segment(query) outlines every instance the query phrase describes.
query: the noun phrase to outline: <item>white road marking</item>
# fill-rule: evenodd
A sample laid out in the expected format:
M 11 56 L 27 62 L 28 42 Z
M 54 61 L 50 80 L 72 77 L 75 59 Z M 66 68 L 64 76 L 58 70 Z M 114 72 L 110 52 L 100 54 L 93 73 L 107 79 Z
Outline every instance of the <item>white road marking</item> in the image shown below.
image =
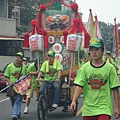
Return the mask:
M 0 100 L 0 103 L 5 101 L 9 99 L 10 98 L 5 98 L 7 99 Z

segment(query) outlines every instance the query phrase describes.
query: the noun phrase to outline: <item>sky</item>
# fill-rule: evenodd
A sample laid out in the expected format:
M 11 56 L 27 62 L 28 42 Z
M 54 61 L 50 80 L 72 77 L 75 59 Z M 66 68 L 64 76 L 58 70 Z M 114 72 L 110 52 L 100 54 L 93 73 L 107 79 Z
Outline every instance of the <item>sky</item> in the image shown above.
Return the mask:
M 76 0 L 76 2 L 79 6 L 79 11 L 82 12 L 83 16 L 82 15 L 83 22 L 87 22 L 88 21 L 89 13 L 89 9 L 92 9 L 92 12 L 93 16 L 97 15 L 98 21 L 102 21 L 106 23 L 110 23 L 114 24 L 114 19 L 116 16 L 116 23 L 120 23 L 120 0 Z

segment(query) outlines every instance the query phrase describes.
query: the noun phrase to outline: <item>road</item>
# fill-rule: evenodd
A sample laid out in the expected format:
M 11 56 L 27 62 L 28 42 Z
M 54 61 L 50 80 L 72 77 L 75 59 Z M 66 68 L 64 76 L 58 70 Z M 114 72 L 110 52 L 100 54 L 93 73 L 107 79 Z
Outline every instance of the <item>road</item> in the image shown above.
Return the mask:
M 0 93 L 0 120 L 11 120 L 11 116 L 12 110 L 9 98 L 8 99 L 5 95 L 5 93 Z M 57 120 L 55 119 L 60 120 L 82 120 L 81 114 L 77 117 L 72 115 L 72 113 L 70 112 L 66 112 L 64 113 L 60 110 L 62 110 L 62 107 L 57 108 L 55 111 L 54 111 L 50 113 L 49 112 L 48 119 L 49 120 Z M 23 103 L 22 108 L 22 115 L 20 119 L 18 120 L 38 120 L 37 117 L 37 113 L 36 111 L 37 107 L 37 103 L 35 99 L 35 95 L 34 97 L 31 101 L 31 103 L 29 109 L 29 114 L 23 114 L 24 106 L 25 108 L 25 103 Z M 79 103 L 78 110 L 82 105 L 83 98 L 79 98 Z M 110 120 L 115 120 L 112 116 L 112 119 Z

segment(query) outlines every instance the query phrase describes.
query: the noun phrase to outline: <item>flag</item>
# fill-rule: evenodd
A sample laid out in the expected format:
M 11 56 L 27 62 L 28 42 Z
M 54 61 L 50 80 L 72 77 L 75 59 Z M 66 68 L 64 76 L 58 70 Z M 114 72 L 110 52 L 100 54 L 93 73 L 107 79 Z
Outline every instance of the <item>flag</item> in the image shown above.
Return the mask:
M 14 83 L 14 90 L 18 93 L 22 94 L 28 90 L 29 88 L 30 90 L 30 75 L 28 75 L 24 76 L 23 78 L 21 78 Z
M 115 43 L 116 47 L 116 57 L 118 57 L 119 51 L 118 53 L 119 40 L 118 32 L 118 28 L 116 24 L 116 18 L 114 18 L 114 35 L 115 41 L 116 45 Z
M 86 29 L 89 34 L 91 38 L 93 38 L 93 34 L 94 30 L 93 32 L 94 25 L 92 12 L 92 9 L 88 10 L 90 11 L 88 21 L 86 27 Z
M 97 17 L 98 16 L 95 16 L 94 29 L 94 37 L 96 37 L 102 39 L 101 30 L 100 32 L 99 23 Z

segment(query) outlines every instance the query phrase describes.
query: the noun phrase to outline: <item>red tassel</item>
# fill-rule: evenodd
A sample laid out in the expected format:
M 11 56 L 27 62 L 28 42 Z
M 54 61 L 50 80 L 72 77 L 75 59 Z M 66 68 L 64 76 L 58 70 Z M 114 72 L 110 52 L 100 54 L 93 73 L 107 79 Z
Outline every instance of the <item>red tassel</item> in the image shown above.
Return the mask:
M 79 10 L 78 9 L 78 4 L 76 3 L 72 3 L 71 5 L 71 9 L 75 11 Z
M 30 24 L 31 24 L 32 27 L 35 27 L 36 23 L 36 20 L 31 20 Z
M 48 48 L 48 36 L 46 36 L 48 35 L 44 36 L 44 48 Z
M 67 38 L 68 32 L 64 30 L 63 32 L 64 40 L 64 44 L 66 45 Z
M 90 43 L 90 35 L 89 34 L 85 34 L 85 37 L 84 48 L 88 48 Z
M 46 31 L 44 30 L 43 29 L 42 33 L 44 37 L 44 48 L 48 48 L 48 36 Z
M 81 22 L 79 18 L 75 18 L 77 19 L 74 19 L 73 23 L 74 23 L 72 27 L 71 25 L 71 31 L 69 31 L 73 34 L 76 32 L 81 33 L 82 31 L 82 26 Z
M 43 4 L 44 5 L 40 5 L 40 11 L 45 11 L 46 10 L 46 6 Z
M 31 23 L 32 29 L 32 35 L 36 34 L 35 33 L 36 20 L 31 20 L 30 25 Z
M 29 34 L 24 34 L 24 44 L 23 42 L 24 47 L 28 48 L 29 46 Z
M 44 29 L 42 32 L 43 36 L 46 36 L 47 34 L 47 33 Z

